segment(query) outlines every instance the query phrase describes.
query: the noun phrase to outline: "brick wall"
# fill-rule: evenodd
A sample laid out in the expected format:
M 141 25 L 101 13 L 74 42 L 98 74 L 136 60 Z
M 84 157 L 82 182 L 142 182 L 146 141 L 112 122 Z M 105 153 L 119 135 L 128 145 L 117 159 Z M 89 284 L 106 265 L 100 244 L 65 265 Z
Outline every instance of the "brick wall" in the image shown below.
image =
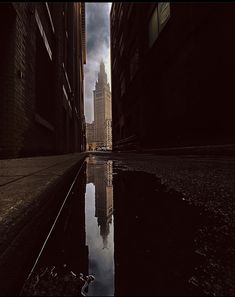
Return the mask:
M 0 120 L 0 158 L 5 158 L 25 156 L 65 153 L 80 150 L 81 143 L 75 145 L 75 130 L 78 125 L 71 97 L 72 89 L 76 89 L 78 82 L 74 79 L 77 69 L 73 67 L 75 60 L 73 49 L 74 42 L 73 38 L 76 33 L 71 25 L 67 28 L 69 39 L 66 35 L 64 18 L 69 14 L 71 18 L 70 22 L 73 24 L 75 15 L 73 13 L 74 3 L 35 3 L 16 3 L 0 4 L 0 32 L 3 43 L 1 51 L 1 61 L 2 67 L 0 73 L 0 93 L 1 97 Z M 65 38 L 70 46 L 69 61 L 65 62 Z M 77 102 L 83 102 L 83 98 L 76 98 Z M 67 95 L 67 100 L 63 90 L 63 85 Z M 63 67 L 63 63 L 67 65 L 67 69 Z M 69 78 L 69 84 L 66 76 L 66 72 Z M 81 55 L 77 58 L 82 59 Z

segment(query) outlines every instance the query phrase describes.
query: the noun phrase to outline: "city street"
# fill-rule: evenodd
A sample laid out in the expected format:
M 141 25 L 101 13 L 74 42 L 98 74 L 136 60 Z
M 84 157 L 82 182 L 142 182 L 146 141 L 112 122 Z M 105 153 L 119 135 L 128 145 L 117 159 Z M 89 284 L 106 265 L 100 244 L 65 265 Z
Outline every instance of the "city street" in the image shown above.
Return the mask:
M 2 45 L 0 49 L 0 288 L 0 296 L 235 296 L 235 121 L 234 112 L 235 58 L 235 7 L 233 3 L 213 3 L 135 2 L 3 2 L 0 6 L 0 33 Z

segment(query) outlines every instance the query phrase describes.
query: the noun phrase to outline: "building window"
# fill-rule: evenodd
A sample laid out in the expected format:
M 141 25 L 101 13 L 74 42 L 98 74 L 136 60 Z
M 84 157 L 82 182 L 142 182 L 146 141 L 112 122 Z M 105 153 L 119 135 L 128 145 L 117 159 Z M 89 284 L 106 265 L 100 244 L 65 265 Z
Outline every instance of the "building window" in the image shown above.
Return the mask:
M 47 121 L 52 124 L 54 123 L 54 107 L 55 101 L 54 90 L 53 67 L 53 65 L 45 45 L 41 36 L 41 32 L 37 29 L 36 36 L 36 50 L 35 73 L 35 78 L 36 112 Z
M 133 5 L 133 3 L 129 3 L 128 13 L 127 14 L 127 18 L 129 19 L 132 11 Z
M 159 32 L 161 31 L 167 22 L 170 17 L 170 3 L 168 2 L 159 2 L 158 5 L 159 24 Z
M 113 41 L 112 44 L 114 50 L 116 47 L 116 38 L 113 38 Z
M 154 10 L 150 19 L 149 24 L 148 32 L 149 34 L 149 47 L 153 47 L 152 46 L 156 40 L 160 32 L 163 28 L 169 19 L 170 17 L 170 3 L 168 2 L 159 2 L 155 9 Z
M 156 40 L 158 36 L 158 12 L 157 7 L 156 7 L 153 12 L 149 22 L 149 47 L 152 47 L 153 44 Z
M 125 86 L 126 88 L 125 83 L 125 78 L 123 74 L 121 76 L 121 98 L 125 92 Z
M 49 44 L 47 37 L 44 30 L 39 16 L 37 10 L 35 10 L 35 16 L 38 27 L 39 30 L 45 46 L 48 54 L 51 60 L 52 60 L 52 51 Z
M 132 80 L 137 71 L 138 67 L 139 59 L 139 52 L 138 47 L 135 51 L 134 55 L 131 57 L 130 66 L 130 80 Z
M 121 34 L 119 42 L 119 51 L 121 57 L 124 49 L 123 38 L 123 34 Z
M 115 69 L 116 67 L 117 61 L 116 60 L 116 56 L 113 60 L 113 64 L 112 68 Z
M 124 44 L 122 43 L 120 47 L 120 56 L 121 58 L 124 50 Z
M 50 22 L 53 33 L 55 33 L 55 31 L 52 17 L 53 5 L 53 3 L 51 3 L 45 2 L 46 8 L 48 15 L 49 20 Z

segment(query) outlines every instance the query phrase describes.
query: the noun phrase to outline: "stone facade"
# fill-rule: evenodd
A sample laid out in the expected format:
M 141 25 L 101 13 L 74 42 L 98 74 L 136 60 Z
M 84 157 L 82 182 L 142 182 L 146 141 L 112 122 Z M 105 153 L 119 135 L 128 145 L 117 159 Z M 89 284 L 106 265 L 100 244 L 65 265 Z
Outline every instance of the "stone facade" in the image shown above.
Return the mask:
M 86 60 L 85 47 L 85 8 L 84 3 L 57 3 L 46 2 L 42 3 L 6 3 L 0 4 L 0 31 L 1 43 L 0 56 L 1 62 L 0 79 L 0 97 L 1 102 L 0 115 L 0 157 L 5 158 L 51 154 L 58 154 L 85 150 L 85 124 L 83 94 L 83 66 Z

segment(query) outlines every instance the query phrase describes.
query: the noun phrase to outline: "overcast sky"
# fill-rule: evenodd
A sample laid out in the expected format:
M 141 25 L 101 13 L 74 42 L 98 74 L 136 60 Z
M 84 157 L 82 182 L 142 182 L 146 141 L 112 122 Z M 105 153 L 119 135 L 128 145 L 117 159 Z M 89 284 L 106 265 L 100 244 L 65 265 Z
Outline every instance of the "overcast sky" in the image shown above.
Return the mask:
M 93 92 L 99 69 L 99 65 L 102 58 L 104 61 L 109 83 L 111 83 L 110 80 L 110 39 L 109 16 L 111 7 L 111 3 L 100 3 L 86 3 L 86 33 L 87 55 L 87 59 L 85 67 L 84 65 L 85 79 L 85 112 L 86 122 L 90 123 L 94 120 L 93 99 Z

